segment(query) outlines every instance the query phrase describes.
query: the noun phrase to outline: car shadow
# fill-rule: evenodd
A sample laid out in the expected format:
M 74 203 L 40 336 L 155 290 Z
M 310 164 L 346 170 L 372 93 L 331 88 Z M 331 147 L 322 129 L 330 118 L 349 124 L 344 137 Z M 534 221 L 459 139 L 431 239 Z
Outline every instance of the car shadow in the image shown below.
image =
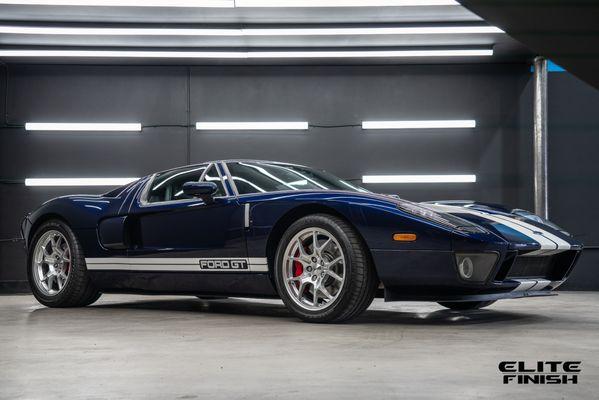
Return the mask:
M 352 322 L 358 324 L 386 324 L 409 325 L 428 325 L 433 326 L 489 324 L 515 325 L 522 324 L 541 323 L 551 319 L 540 315 L 490 309 L 463 311 L 454 311 L 445 309 L 428 312 L 407 312 L 399 310 L 368 310 L 363 314 Z
M 281 319 L 300 322 L 286 308 L 282 303 L 238 298 L 211 300 L 207 300 L 191 298 L 182 298 L 178 299 L 154 299 L 119 302 L 102 303 L 88 307 L 85 309 L 108 310 L 141 310 L 148 311 L 197 313 L 217 315 L 235 315 Z M 425 312 L 414 311 L 415 306 L 409 305 L 409 311 L 396 308 L 388 310 L 370 309 L 349 323 L 354 324 L 385 324 L 408 325 L 463 325 L 486 324 L 520 324 L 541 323 L 551 319 L 543 315 L 494 309 L 488 309 L 465 311 L 455 311 L 444 309 Z M 44 311 L 51 312 L 51 309 L 42 308 L 34 311 L 35 313 Z
M 209 314 L 241 315 L 254 316 L 277 317 L 285 317 L 292 318 L 292 315 L 282 304 L 267 302 L 254 301 L 236 298 L 208 300 L 193 298 L 180 298 L 178 299 L 157 299 L 139 300 L 130 302 L 106 303 L 91 306 L 92 308 L 105 309 L 129 309 L 157 311 L 184 312 L 199 312 Z

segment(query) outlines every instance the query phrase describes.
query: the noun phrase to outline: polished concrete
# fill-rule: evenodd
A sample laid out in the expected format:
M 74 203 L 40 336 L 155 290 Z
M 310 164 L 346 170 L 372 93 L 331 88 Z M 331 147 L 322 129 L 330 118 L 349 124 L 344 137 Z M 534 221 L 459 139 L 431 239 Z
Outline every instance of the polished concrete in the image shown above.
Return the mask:
M 387 303 L 377 300 L 364 315 L 352 323 L 339 325 L 318 325 L 302 323 L 290 315 L 279 301 L 237 299 L 205 301 L 189 297 L 153 297 L 106 295 L 93 306 L 80 309 L 49 309 L 41 306 L 29 295 L 0 296 L 0 399 L 72 399 L 76 398 L 111 399 L 300 399 L 492 398 L 551 399 L 596 398 L 599 390 L 599 292 L 568 292 L 555 297 L 506 300 L 484 310 L 462 313 L 448 311 L 429 303 Z M 496 365 L 503 360 L 583 360 L 579 385 L 503 385 Z

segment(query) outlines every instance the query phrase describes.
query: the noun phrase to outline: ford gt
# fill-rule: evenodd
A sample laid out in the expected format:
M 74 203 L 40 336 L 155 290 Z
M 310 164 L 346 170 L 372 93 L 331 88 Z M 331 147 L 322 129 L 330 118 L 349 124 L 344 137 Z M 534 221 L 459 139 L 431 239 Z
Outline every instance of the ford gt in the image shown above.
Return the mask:
M 454 310 L 478 309 L 501 299 L 549 295 L 566 280 L 582 251 L 582 245 L 560 227 L 529 212 L 491 204 L 468 201 L 411 202 L 394 195 L 376 194 L 321 170 L 293 164 L 252 160 L 223 160 L 176 168 L 152 174 L 102 195 L 68 195 L 48 201 L 24 219 L 21 227 L 28 253 L 27 270 L 31 289 L 39 302 L 50 307 L 69 307 L 90 305 L 104 293 L 182 294 L 201 297 L 220 296 L 281 298 L 291 313 L 308 322 L 342 322 L 360 315 L 378 294 L 388 301 L 409 300 L 432 301 Z

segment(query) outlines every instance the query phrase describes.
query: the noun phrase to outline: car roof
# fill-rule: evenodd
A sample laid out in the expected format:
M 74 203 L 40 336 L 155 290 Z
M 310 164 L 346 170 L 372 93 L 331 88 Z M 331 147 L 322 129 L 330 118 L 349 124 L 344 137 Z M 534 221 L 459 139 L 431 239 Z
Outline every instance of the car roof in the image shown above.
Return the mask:
M 273 164 L 290 165 L 294 166 L 307 167 L 304 165 L 286 162 L 266 160 L 252 159 L 222 159 L 220 160 L 215 160 L 207 161 L 185 165 L 175 167 L 160 171 L 154 172 L 148 175 L 153 175 L 157 173 L 162 173 L 171 171 L 183 168 L 199 166 L 214 163 L 222 163 L 241 162 L 245 162 L 266 163 Z

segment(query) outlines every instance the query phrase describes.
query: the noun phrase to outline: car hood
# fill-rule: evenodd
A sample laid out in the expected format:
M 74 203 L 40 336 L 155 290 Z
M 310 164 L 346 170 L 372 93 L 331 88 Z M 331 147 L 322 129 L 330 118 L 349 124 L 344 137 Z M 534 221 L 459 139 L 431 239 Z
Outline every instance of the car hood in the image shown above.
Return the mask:
M 541 244 L 541 249 L 538 254 L 550 254 L 552 250 L 556 252 L 583 247 L 569 233 L 553 224 L 550 225 L 519 215 L 494 209 L 478 209 L 469 207 L 441 204 L 420 204 L 440 214 L 449 214 L 460 218 L 477 225 L 499 236 L 512 243 L 518 243 L 523 244 L 530 243 Z

